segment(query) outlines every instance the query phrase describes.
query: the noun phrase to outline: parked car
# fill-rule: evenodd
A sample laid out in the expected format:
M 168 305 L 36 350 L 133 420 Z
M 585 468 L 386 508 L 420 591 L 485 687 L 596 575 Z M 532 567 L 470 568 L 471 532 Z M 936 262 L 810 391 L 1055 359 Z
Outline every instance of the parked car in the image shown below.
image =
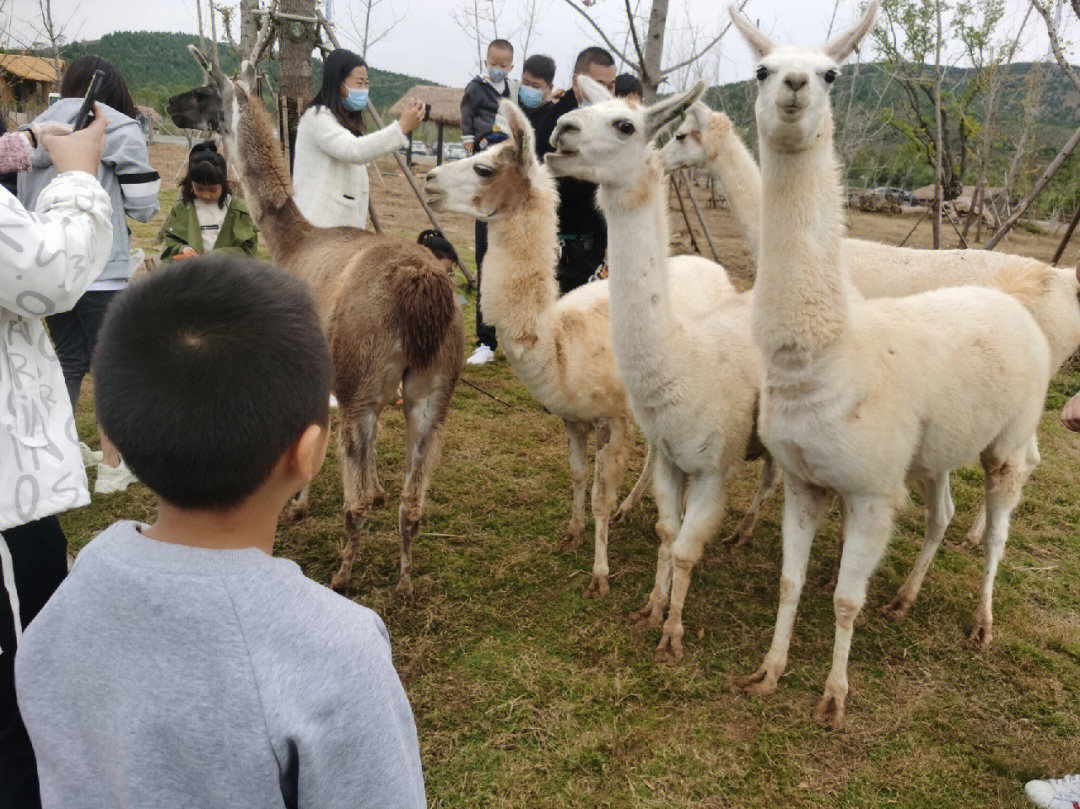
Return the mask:
M 433 150 L 423 141 L 414 140 L 411 145 L 411 149 L 413 157 L 420 156 L 433 156 Z M 407 154 L 409 150 L 409 146 L 401 147 L 399 151 L 403 154 Z
M 462 144 L 458 142 L 449 142 L 444 145 L 444 150 L 443 154 L 444 160 L 449 161 L 464 159 L 467 154 Z
M 873 193 L 891 198 L 902 205 L 912 205 L 916 204 L 915 199 L 911 193 L 904 188 L 883 186 L 873 189 Z

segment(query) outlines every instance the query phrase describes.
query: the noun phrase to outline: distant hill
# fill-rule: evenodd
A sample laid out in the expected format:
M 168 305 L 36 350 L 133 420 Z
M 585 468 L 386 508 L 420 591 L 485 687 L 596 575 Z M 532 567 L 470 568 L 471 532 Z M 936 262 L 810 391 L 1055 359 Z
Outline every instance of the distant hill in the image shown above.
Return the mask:
M 72 42 L 63 49 L 62 57 L 69 62 L 87 54 L 98 55 L 115 65 L 123 75 L 137 102 L 163 111 L 168 97 L 201 84 L 202 74 L 187 49 L 187 44 L 197 44 L 198 38 L 194 35 L 166 32 L 126 31 L 108 34 L 97 40 Z M 412 85 L 427 82 L 417 78 L 373 68 L 369 70 L 372 101 L 380 111 L 391 105 Z M 228 72 L 234 71 L 238 63 L 237 56 L 228 44 L 222 42 L 218 47 L 222 66 Z M 276 82 L 277 67 L 272 61 L 267 69 L 272 85 Z M 314 69 L 316 84 L 321 81 L 321 61 L 315 60 Z

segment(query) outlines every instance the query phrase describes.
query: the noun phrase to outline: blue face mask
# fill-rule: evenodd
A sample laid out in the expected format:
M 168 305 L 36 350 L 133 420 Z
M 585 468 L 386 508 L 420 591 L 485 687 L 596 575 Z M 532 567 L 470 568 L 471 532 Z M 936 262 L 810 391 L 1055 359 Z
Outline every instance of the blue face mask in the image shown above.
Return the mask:
M 489 69 L 489 77 L 493 83 L 498 84 L 506 79 L 508 72 L 506 69 L 500 67 L 492 66 Z
M 522 106 L 528 109 L 533 109 L 539 106 L 543 101 L 543 91 L 526 85 L 519 86 L 519 99 Z
M 344 107 L 350 111 L 361 111 L 367 106 L 369 98 L 369 89 L 350 88 L 347 95 L 342 101 Z

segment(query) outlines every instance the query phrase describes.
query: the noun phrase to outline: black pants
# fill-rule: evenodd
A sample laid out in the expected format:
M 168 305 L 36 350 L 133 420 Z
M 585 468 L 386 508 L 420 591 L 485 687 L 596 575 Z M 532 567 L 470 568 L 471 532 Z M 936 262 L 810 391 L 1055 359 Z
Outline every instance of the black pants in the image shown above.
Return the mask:
M 14 661 L 17 644 L 15 619 L 11 607 L 11 595 L 5 587 L 0 586 L 0 809 L 27 809 L 41 807 L 35 761 L 31 744 L 17 707 L 14 684 Z M 4 577 L 13 573 L 19 608 L 19 622 L 24 631 L 62 581 L 67 571 L 66 538 L 56 517 L 52 516 L 3 531 L 2 538 L 11 557 L 11 570 L 1 570 Z M 6 556 L 0 556 L 0 569 L 6 564 Z
M 475 222 L 476 260 L 477 290 L 476 307 L 476 326 L 477 344 L 486 345 L 494 351 L 497 346 L 496 332 L 494 327 L 484 322 L 481 307 L 480 282 L 482 271 L 482 262 L 487 250 L 487 224 L 478 220 Z
M 574 289 L 585 284 L 604 260 L 605 246 L 599 238 L 591 238 L 562 241 L 559 260 L 556 272 L 560 293 L 564 295 Z
M 81 297 L 72 310 L 47 317 L 46 322 L 62 369 L 73 411 L 76 407 L 83 378 L 90 372 L 92 357 L 98 334 L 108 306 L 118 291 L 88 291 Z

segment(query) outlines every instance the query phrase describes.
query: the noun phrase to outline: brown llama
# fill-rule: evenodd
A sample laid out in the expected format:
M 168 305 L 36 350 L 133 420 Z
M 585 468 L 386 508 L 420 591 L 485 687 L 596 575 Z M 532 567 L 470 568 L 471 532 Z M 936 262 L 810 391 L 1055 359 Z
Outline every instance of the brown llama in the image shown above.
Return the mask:
M 247 204 L 277 266 L 308 283 L 315 295 L 334 362 L 333 391 L 339 403 L 338 451 L 344 490 L 345 541 L 340 568 L 332 578 L 332 588 L 341 591 L 348 587 L 364 524 L 371 509 L 388 503 L 376 471 L 376 433 L 379 414 L 394 398 L 401 383 L 407 431 L 407 466 L 399 511 L 401 540 L 400 595 L 411 595 L 412 543 L 417 536 L 427 488 L 440 457 L 447 415 L 462 364 L 464 339 L 462 317 L 450 278 L 429 250 L 411 242 L 350 227 L 317 228 L 305 219 L 293 203 L 291 177 L 261 98 L 249 94 L 251 70 L 246 62 L 238 79 L 230 79 L 193 47 L 191 52 L 210 74 L 210 88 L 216 91 L 220 108 L 205 94 L 187 100 L 186 116 L 193 125 L 216 128 L 222 136 L 225 156 L 239 176 Z M 308 505 L 306 489 L 290 509 L 290 517 L 304 516 Z

